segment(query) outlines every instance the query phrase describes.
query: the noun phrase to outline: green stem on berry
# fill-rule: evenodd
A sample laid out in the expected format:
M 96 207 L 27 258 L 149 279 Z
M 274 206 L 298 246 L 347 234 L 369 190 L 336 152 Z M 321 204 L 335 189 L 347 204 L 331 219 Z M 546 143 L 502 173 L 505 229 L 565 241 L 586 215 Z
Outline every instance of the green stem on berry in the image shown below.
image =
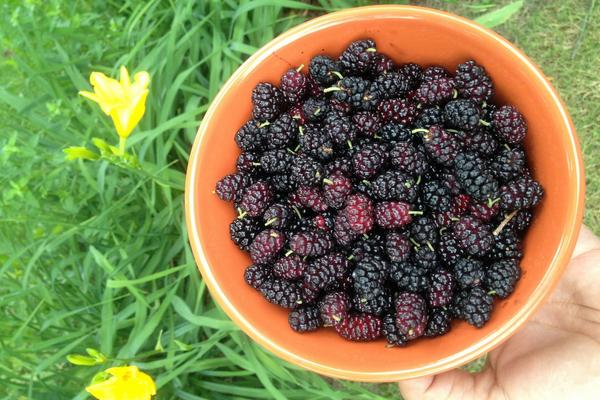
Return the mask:
M 255 166 L 260 166 L 263 165 L 259 162 L 252 162 L 252 165 Z
M 290 249 L 291 250 L 288 250 L 285 254 L 286 257 L 289 257 L 292 253 L 293 255 L 294 251 Z
M 422 215 L 425 213 L 422 211 L 416 211 L 412 210 L 407 213 L 410 215 Z
M 507 151 L 511 151 L 512 150 L 510 146 L 509 145 L 505 143 L 504 146 L 507 150 Z
M 323 92 L 326 93 L 332 92 L 335 91 L 342 91 L 343 89 L 337 86 L 333 86 L 323 89 Z
M 446 129 L 447 132 L 455 133 L 459 133 L 460 131 L 453 129 Z
M 479 121 L 481 125 L 483 125 L 487 127 L 490 126 L 490 123 L 484 120 L 480 119 Z
M 413 244 L 416 248 L 419 248 L 421 245 L 412 238 L 409 238 L 409 239 Z
M 351 255 L 347 257 L 347 260 L 351 261 L 354 257 L 354 255 Z
M 460 221 L 461 220 L 457 217 L 450 217 L 450 220 L 454 222 Z
M 456 99 L 458 96 L 458 91 L 455 89 L 453 89 L 452 94 L 453 99 Z
M 322 150 L 324 153 L 329 154 L 333 153 L 333 148 L 325 147 L 323 147 Z
M 292 208 L 296 213 L 297 214 L 299 219 L 302 219 L 302 215 L 298 208 L 296 206 L 292 206 Z
M 412 184 L 411 183 L 407 181 L 408 182 L 404 182 L 404 186 L 407 188 L 411 188 L 412 186 Z
M 320 113 L 321 109 L 322 108 L 318 107 L 313 114 L 314 115 L 316 116 L 317 115 Z
M 354 149 L 353 148 L 352 143 L 349 139 L 347 142 L 347 143 L 350 150 Z
M 427 241 L 427 245 L 429 249 L 433 252 L 435 252 L 435 250 L 433 246 L 430 241 Z
M 422 178 L 421 175 L 419 175 L 416 181 L 416 184 L 419 185 L 421 181 Z
M 371 182 L 365 179 L 364 178 L 361 182 L 368 186 L 371 186 Z
M 259 123 L 259 128 L 262 128 L 267 126 L 271 124 L 270 123 L 269 121 L 266 121 L 264 122 L 260 124 Z
M 443 227 L 439 229 L 439 234 L 441 235 L 443 232 L 447 230 L 447 227 L 443 226 L 445 227 Z
M 376 134 L 375 133 L 373 137 L 376 139 L 381 139 L 381 136 L 380 136 Z
M 488 198 L 487 203 L 488 208 L 492 208 L 494 205 L 495 204 L 501 200 L 501 198 L 498 198 L 494 199 Z
M 504 218 L 504 219 L 493 232 L 493 236 L 498 236 L 504 228 L 516 214 L 519 210 L 514 210 Z
M 321 176 L 320 172 L 318 171 L 316 171 L 315 176 L 316 178 L 320 178 Z
M 492 296 L 497 294 L 498 293 L 494 290 L 492 290 L 486 293 L 491 296 Z
M 263 225 L 268 226 L 272 224 L 278 220 L 278 218 L 276 217 L 274 217 L 270 219 Z
M 299 126 L 299 133 L 301 136 L 304 135 L 304 128 L 301 126 Z
M 370 237 L 365 233 L 364 232 L 363 237 L 364 239 L 368 239 Z
M 271 232 L 269 235 L 272 237 L 276 238 L 280 236 L 279 235 L 277 232 Z
M 299 72 L 304 68 L 304 64 L 302 64 L 295 70 L 298 72 Z
M 332 71 L 329 73 L 336 75 L 340 80 L 343 79 L 343 75 L 340 72 L 336 71 Z
M 324 184 L 328 185 L 332 185 L 334 182 L 332 180 L 325 178 L 324 177 L 323 182 Z
M 429 133 L 429 130 L 428 129 L 420 128 L 416 128 L 418 129 L 414 129 L 410 132 L 414 133 L 418 133 L 422 132 L 425 133 Z
M 240 219 L 243 219 L 247 214 L 247 212 L 242 210 L 243 209 L 239 208 L 237 209 L 238 213 L 238 217 L 236 218 Z
M 377 49 L 375 48 L 367 48 L 366 51 L 369 52 L 377 52 Z
M 481 106 L 482 108 L 486 108 L 488 104 L 486 103 L 488 102 L 484 101 L 483 102 Z
M 297 153 L 295 152 L 293 152 L 295 151 L 289 148 L 286 148 L 286 150 L 290 153 L 294 155 Z
M 301 115 L 300 114 L 296 114 L 291 117 L 294 119 L 301 119 Z

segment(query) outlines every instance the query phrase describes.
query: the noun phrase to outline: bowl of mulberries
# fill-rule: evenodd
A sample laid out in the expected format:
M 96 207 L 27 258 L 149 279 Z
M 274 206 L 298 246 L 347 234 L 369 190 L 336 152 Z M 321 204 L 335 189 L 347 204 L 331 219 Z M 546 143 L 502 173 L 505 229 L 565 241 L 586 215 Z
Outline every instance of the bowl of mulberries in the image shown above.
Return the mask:
M 400 379 L 444 371 L 480 356 L 509 337 L 532 315 L 556 283 L 568 261 L 581 222 L 583 189 L 580 151 L 567 112 L 553 89 L 536 67 L 509 42 L 467 20 L 428 9 L 396 6 L 359 8 L 318 18 L 280 36 L 251 57 L 231 78 L 213 102 L 202 123 L 190 159 L 186 189 L 187 219 L 191 242 L 201 273 L 213 296 L 235 322 L 256 341 L 284 359 L 329 376 L 368 381 Z

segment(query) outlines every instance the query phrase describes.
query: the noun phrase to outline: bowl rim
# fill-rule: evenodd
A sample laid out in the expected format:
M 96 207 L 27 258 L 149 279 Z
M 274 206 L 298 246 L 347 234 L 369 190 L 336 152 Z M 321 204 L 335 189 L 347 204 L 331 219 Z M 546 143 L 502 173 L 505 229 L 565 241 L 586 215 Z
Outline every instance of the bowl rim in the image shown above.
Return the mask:
M 465 364 L 488 352 L 506 340 L 522 326 L 544 301 L 558 282 L 550 277 L 561 274 L 567 266 L 577 240 L 583 217 L 585 187 L 582 156 L 573 124 L 562 100 L 537 66 L 518 48 L 498 34 L 468 19 L 444 11 L 418 6 L 388 5 L 377 5 L 349 9 L 327 14 L 305 22 L 283 33 L 263 46 L 244 62 L 227 81 L 213 100 L 198 129 L 191 151 L 186 175 L 185 194 L 185 215 L 189 239 L 198 269 L 216 302 L 237 325 L 256 342 L 280 358 L 320 374 L 336 378 L 369 382 L 381 382 L 408 379 L 443 372 Z M 562 118 L 564 128 L 569 134 L 568 152 L 574 159 L 572 165 L 575 177 L 576 190 L 570 195 L 570 203 L 576 205 L 569 210 L 567 228 L 563 234 L 556 253 L 545 274 L 535 290 L 514 316 L 494 332 L 460 352 L 432 363 L 412 369 L 368 372 L 336 368 L 306 359 L 273 342 L 270 338 L 259 331 L 235 308 L 225 295 L 211 271 L 200 239 L 195 205 L 197 176 L 200 144 L 206 132 L 208 123 L 226 94 L 236 82 L 245 78 L 247 72 L 260 63 L 275 50 L 316 29 L 367 15 L 394 15 L 415 16 L 452 21 L 494 41 L 506 48 L 523 63 L 545 88 Z

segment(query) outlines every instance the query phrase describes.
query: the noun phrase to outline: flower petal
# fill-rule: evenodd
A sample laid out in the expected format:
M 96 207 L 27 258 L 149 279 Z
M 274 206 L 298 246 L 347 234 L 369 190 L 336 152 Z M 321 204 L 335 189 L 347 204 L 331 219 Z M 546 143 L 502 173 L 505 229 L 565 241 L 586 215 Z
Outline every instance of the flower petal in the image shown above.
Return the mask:
M 127 90 L 131 84 L 128 71 L 127 70 L 125 66 L 121 66 L 120 69 L 120 83 L 124 90 L 127 91 Z
M 115 391 L 118 380 L 115 376 L 105 381 L 91 385 L 84 389 L 95 397 L 100 400 L 120 400 L 119 394 Z
M 102 73 L 97 72 L 93 72 L 90 77 L 90 81 L 94 89 L 94 91 L 98 97 L 101 105 L 110 106 L 114 106 L 117 104 L 122 104 L 125 99 L 125 92 L 119 82 L 114 79 L 108 77 Z
M 135 100 L 136 101 L 125 108 L 112 109 L 111 116 L 116 129 L 119 136 L 123 138 L 127 138 L 142 118 L 145 112 L 145 104 L 148 93 L 147 89 Z
M 102 106 L 102 103 L 98 97 L 95 93 L 89 92 L 80 89 L 79 94 L 81 96 L 86 97 L 91 100 L 97 103 L 107 116 L 110 112 L 110 108 L 106 109 Z
M 140 71 L 134 75 L 134 82 L 139 85 L 144 89 L 145 89 L 149 86 L 150 80 L 150 76 L 148 72 L 146 71 Z

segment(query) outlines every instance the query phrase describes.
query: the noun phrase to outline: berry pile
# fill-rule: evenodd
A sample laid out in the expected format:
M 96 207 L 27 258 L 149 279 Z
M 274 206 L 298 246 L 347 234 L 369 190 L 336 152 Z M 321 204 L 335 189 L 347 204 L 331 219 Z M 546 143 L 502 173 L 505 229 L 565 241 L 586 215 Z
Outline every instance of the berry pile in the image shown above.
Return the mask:
M 290 309 L 289 324 L 294 331 L 305 332 L 329 325 L 346 340 L 365 341 L 385 337 L 390 345 L 403 345 L 416 338 L 440 336 L 450 331 L 452 319 L 462 319 L 479 329 L 490 319 L 495 299 L 510 296 L 521 275 L 522 238 L 532 219 L 532 210 L 544 195 L 541 185 L 533 179 L 522 144 L 527 131 L 525 119 L 514 106 L 493 104 L 494 87 L 485 69 L 472 60 L 458 65 L 454 74 L 440 66 L 421 67 L 415 64 L 396 65 L 389 57 L 377 51 L 374 41 L 368 39 L 352 42 L 337 59 L 322 55 L 312 58 L 306 75 L 302 67 L 286 71 L 279 84 L 259 83 L 252 92 L 253 116 L 234 136 L 242 152 L 237 161 L 237 172 L 219 180 L 215 192 L 221 199 L 232 202 L 239 216 L 230 225 L 231 238 L 239 248 L 250 253 L 253 264 L 247 268 L 243 279 L 272 303 Z

